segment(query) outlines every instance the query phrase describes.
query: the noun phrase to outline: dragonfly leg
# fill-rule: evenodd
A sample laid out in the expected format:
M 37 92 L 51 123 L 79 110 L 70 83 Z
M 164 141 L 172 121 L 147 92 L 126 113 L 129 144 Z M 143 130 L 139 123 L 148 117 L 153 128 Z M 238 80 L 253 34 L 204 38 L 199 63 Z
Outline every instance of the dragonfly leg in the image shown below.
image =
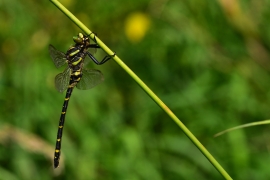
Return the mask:
M 101 47 L 97 44 L 91 44 L 86 47 L 88 48 L 99 48 Z
M 87 52 L 87 55 L 92 59 L 95 64 L 99 65 L 103 64 L 109 60 L 116 55 L 115 53 L 112 55 L 108 55 L 106 56 L 99 62 L 91 53 Z

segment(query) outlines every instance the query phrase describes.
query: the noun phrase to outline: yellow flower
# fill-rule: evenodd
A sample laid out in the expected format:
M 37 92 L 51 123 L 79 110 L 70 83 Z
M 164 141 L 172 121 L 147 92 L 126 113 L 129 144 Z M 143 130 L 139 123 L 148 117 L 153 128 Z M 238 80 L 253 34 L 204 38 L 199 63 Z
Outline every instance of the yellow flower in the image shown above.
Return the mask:
M 136 43 L 137 43 L 142 40 L 143 36 L 144 37 L 150 26 L 150 20 L 148 16 L 146 14 L 138 12 L 137 12 L 130 14 L 127 18 L 125 24 L 125 33 L 127 37 L 131 42 Z

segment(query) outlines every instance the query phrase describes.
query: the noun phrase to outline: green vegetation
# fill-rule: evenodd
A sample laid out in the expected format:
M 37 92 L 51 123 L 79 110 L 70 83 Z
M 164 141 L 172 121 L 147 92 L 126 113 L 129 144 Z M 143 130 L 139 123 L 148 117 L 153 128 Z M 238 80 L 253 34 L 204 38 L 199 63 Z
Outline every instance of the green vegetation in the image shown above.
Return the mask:
M 64 96 L 58 93 L 54 87 L 54 76 L 63 70 L 55 68 L 48 52 L 48 45 L 52 44 L 60 50 L 65 51 L 72 43 L 72 36 L 81 31 L 48 1 L 40 1 L 36 3 L 29 1 L 19 2 L 3 0 L 0 3 L 0 152 L 0 178 L 5 179 L 179 179 L 223 179 L 220 175 L 177 126 L 139 87 L 113 60 L 101 66 L 89 65 L 102 71 L 105 77 L 105 82 L 89 91 L 74 90 L 67 113 L 62 147 L 64 160 L 56 171 L 52 171 L 52 163 L 56 132 Z M 102 0 L 90 3 L 66 0 L 63 4 L 89 27 L 157 94 L 194 134 L 234 179 L 263 179 L 270 176 L 268 169 L 268 143 L 270 135 L 267 125 L 238 130 L 214 139 L 214 134 L 230 127 L 259 120 L 268 119 L 269 100 L 269 39 L 267 22 L 269 2 L 245 2 L 226 0 L 217 2 L 139 1 L 130 2 L 116 1 L 110 2 Z M 99 60 L 105 54 L 100 50 L 95 55 Z

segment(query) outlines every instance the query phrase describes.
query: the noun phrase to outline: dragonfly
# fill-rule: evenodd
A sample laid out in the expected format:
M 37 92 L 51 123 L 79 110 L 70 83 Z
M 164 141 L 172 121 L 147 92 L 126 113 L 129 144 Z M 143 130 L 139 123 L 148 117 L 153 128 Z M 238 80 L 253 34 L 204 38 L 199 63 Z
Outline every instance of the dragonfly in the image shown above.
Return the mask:
M 63 130 L 68 104 L 73 90 L 75 86 L 81 90 L 85 90 L 90 89 L 101 83 L 104 79 L 103 75 L 100 70 L 92 69 L 87 69 L 83 67 L 92 60 L 95 64 L 99 65 L 103 64 L 116 54 L 105 56 L 100 62 L 89 52 L 89 48 L 100 48 L 100 46 L 96 44 L 90 44 L 89 36 L 80 33 L 72 38 L 75 43 L 75 45 L 69 48 L 66 53 L 64 53 L 56 49 L 53 45 L 49 45 L 49 52 L 52 59 L 56 67 L 59 68 L 66 64 L 68 65 L 63 72 L 56 75 L 55 80 L 55 86 L 57 90 L 61 93 L 67 89 L 65 99 L 63 105 L 58 128 L 56 144 L 54 156 L 54 168 L 57 168 L 59 165 L 61 150 L 61 145 Z M 95 35 L 94 38 L 95 41 Z

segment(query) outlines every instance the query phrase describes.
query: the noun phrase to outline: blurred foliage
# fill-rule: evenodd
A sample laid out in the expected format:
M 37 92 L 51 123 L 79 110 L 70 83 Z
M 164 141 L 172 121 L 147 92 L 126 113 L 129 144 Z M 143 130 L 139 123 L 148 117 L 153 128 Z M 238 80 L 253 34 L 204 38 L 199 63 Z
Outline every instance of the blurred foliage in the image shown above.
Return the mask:
M 131 180 L 142 179 L 208 179 L 223 179 L 220 175 L 177 126 L 136 84 L 116 63 L 110 61 L 101 66 L 90 65 L 102 71 L 105 77 L 105 82 L 89 91 L 74 90 L 67 113 L 62 146 L 62 160 L 59 168 L 53 171 L 52 164 L 56 134 L 64 96 L 54 89 L 54 76 L 64 69 L 56 69 L 48 54 L 48 45 L 52 44 L 64 53 L 73 43 L 71 38 L 81 31 L 64 15 L 47 0 L 35 1 L 0 0 L 0 179 L 8 180 L 83 179 L 127 179 Z M 270 26 L 268 22 L 270 1 L 225 0 L 213 1 L 178 1 L 172 0 L 104 1 L 85 1 L 63 0 L 62 3 L 105 42 L 171 109 L 186 125 L 234 179 L 270 179 L 270 173 L 268 165 L 270 160 L 269 147 L 270 132 L 267 125 L 238 130 L 213 139 L 215 133 L 237 125 L 265 119 L 269 119 L 270 95 Z M 105 55 L 100 49 L 95 55 L 99 60 Z M 52 158 L 47 158 L 49 150 Z

